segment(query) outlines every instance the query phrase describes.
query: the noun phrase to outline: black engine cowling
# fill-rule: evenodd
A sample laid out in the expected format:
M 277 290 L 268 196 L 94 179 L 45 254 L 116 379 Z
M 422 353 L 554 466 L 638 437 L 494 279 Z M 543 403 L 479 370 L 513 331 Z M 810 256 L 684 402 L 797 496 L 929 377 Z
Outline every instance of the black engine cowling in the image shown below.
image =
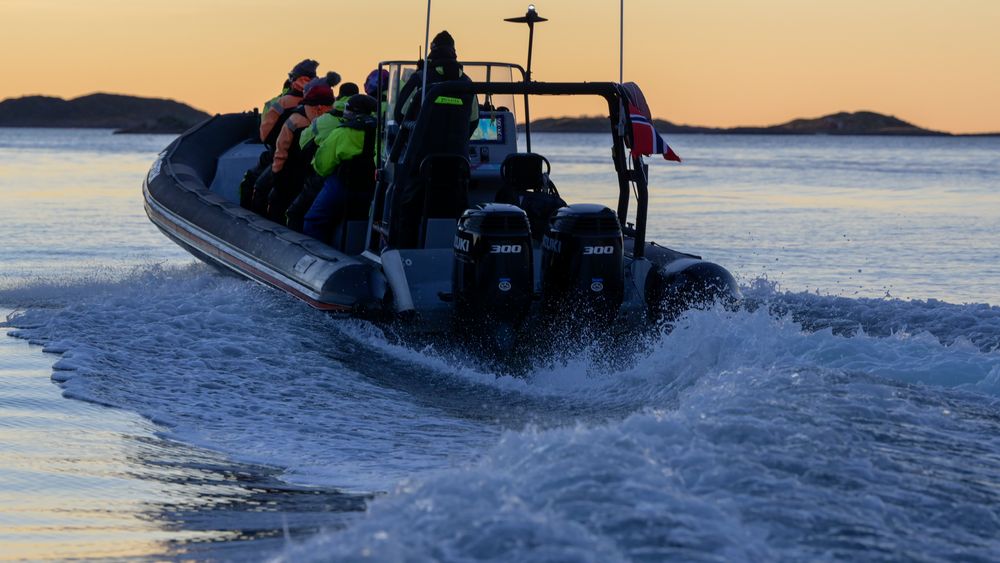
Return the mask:
M 460 321 L 475 321 L 498 324 L 505 327 L 516 329 L 529 313 L 534 289 L 532 250 L 529 222 L 524 210 L 512 205 L 491 203 L 466 210 L 459 221 L 454 242 L 454 261 L 452 287 L 456 319 Z
M 577 319 L 606 324 L 614 321 L 623 299 L 624 287 L 623 238 L 617 214 L 605 206 L 594 204 L 575 204 L 558 209 L 550 219 L 548 229 L 542 240 L 542 284 L 543 306 L 550 315 L 569 315 Z

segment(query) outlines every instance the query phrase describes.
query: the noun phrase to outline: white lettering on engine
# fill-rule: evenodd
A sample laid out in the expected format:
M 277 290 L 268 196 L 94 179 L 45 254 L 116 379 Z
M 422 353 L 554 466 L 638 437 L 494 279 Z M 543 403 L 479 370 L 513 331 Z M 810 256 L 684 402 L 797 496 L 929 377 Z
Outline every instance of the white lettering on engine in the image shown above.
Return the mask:
M 491 253 L 506 254 L 517 254 L 522 252 L 522 245 L 516 244 L 505 244 L 501 245 L 491 245 Z

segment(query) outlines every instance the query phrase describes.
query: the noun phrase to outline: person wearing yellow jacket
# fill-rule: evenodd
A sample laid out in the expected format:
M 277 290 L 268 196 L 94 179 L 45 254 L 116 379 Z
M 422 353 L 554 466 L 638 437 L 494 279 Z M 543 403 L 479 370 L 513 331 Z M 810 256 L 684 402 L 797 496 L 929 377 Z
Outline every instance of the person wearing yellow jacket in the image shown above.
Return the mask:
M 344 122 L 344 110 L 350 98 L 359 93 L 358 85 L 349 82 L 341 84 L 337 98 L 330 110 L 313 121 L 308 130 L 303 131 L 300 141 L 300 145 L 303 150 L 308 150 L 308 146 L 311 142 L 318 146 L 330 133 Z
M 309 126 L 301 132 L 299 140 L 302 155 L 311 163 L 320 143 L 335 129 L 344 122 L 344 111 L 349 100 L 352 96 L 358 93 L 358 86 L 353 83 L 342 83 L 338 97 L 331 109 L 311 122 Z M 286 211 L 286 226 L 302 233 L 304 217 L 323 186 L 325 178 L 317 174 L 312 167 L 308 166 L 301 191 Z
M 370 96 L 358 94 L 348 100 L 344 113 L 345 122 L 334 130 L 320 143 L 312 162 L 313 167 L 317 174 L 326 178 L 321 190 L 310 207 L 304 218 L 303 233 L 324 242 L 329 241 L 336 227 L 344 216 L 368 205 L 374 185 L 374 150 L 376 119 L 372 114 L 378 109 L 378 101 Z M 369 170 L 372 178 L 367 178 Z

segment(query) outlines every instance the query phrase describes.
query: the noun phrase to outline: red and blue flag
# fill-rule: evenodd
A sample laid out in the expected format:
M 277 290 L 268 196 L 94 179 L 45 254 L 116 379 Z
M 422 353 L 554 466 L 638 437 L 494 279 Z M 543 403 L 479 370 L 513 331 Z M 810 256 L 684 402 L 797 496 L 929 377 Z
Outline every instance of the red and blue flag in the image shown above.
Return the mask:
M 667 160 L 681 162 L 681 158 L 676 154 L 658 133 L 650 119 L 633 103 L 628 103 L 632 133 L 632 143 L 631 152 L 633 156 L 644 155 L 661 154 Z

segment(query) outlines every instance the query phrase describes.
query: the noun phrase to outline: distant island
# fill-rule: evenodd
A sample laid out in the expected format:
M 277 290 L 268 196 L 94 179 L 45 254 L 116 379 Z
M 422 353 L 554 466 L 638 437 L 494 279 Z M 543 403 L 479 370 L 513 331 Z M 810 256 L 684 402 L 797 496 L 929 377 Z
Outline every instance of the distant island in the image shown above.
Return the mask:
M 719 128 L 676 124 L 669 121 L 658 119 L 654 120 L 655 127 L 661 134 L 680 133 L 713 134 L 815 135 L 866 135 L 925 136 L 996 136 L 1000 134 L 955 135 L 951 133 L 926 129 L 917 126 L 892 116 L 866 111 L 842 112 L 816 118 L 796 119 L 782 124 L 760 127 L 745 127 Z M 541 132 L 576 133 L 607 132 L 609 126 L 607 117 L 595 116 L 548 118 L 533 120 L 531 124 L 532 131 Z
M 181 133 L 210 116 L 206 113 L 174 100 L 101 93 L 96 93 L 68 100 L 45 96 L 30 96 L 6 99 L 0 102 L 0 127 L 85 128 L 106 128 L 115 129 L 115 133 L 145 133 L 172 134 Z
M 179 134 L 210 116 L 206 113 L 174 100 L 102 93 L 96 93 L 68 100 L 41 95 L 6 99 L 0 102 L 0 127 L 87 128 L 114 128 L 116 133 L 146 133 Z M 892 116 L 868 111 L 836 113 L 816 118 L 798 119 L 773 126 L 721 128 L 678 124 L 662 119 L 653 120 L 659 133 L 799 135 L 868 135 L 925 136 L 1000 136 L 1000 133 L 964 135 L 926 129 Z M 532 131 L 560 133 L 603 133 L 609 130 L 608 118 L 600 116 L 539 118 L 531 122 Z

